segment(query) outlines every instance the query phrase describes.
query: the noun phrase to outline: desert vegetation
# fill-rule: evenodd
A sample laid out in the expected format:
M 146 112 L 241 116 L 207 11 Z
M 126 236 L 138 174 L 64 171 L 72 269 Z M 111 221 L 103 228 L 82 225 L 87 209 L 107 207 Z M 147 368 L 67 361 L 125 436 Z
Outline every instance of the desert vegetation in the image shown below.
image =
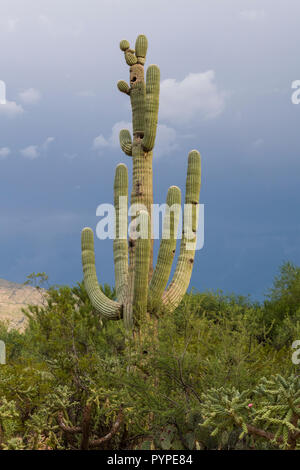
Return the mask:
M 122 323 L 101 319 L 92 306 L 82 282 L 73 287 L 61 286 L 40 290 L 43 301 L 43 306 L 29 306 L 25 312 L 29 322 L 24 332 L 9 329 L 7 324 L 1 324 L 0 336 L 7 346 L 7 364 L 0 367 L 0 444 L 2 449 L 197 449 L 300 449 L 300 397 L 299 366 L 292 361 L 292 342 L 300 338 L 300 268 L 286 262 L 281 269 L 263 303 L 254 302 L 249 298 L 215 292 L 188 292 L 174 312 L 157 312 L 156 316 L 140 325 L 140 334 L 133 337 Z M 29 281 L 38 287 L 47 279 L 44 274 L 30 276 Z M 108 298 L 115 299 L 115 291 L 106 285 L 101 288 Z

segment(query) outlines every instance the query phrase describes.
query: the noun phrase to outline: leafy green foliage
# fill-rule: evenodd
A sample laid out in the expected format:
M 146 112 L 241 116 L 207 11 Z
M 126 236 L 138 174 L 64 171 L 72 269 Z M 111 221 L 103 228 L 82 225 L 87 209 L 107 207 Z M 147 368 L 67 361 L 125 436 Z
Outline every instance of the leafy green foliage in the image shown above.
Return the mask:
M 281 266 L 279 276 L 275 278 L 273 288 L 270 289 L 267 300 L 264 302 L 263 316 L 261 320 L 269 331 L 269 335 L 274 346 L 279 349 L 283 346 L 289 344 L 295 339 L 300 339 L 300 268 L 288 262 Z
M 42 273 L 30 276 L 29 282 L 39 288 L 43 301 L 42 306 L 29 306 L 25 311 L 29 323 L 24 333 L 12 330 L 5 324 L 0 324 L 0 338 L 5 341 L 7 350 L 7 365 L 0 367 L 0 448 L 5 449 L 189 449 L 248 449 L 299 448 L 299 366 L 292 363 L 292 341 L 300 338 L 300 332 L 297 321 L 298 269 L 287 264 L 282 270 L 267 300 L 261 305 L 247 298 L 224 295 L 220 292 L 194 293 L 187 294 L 173 315 L 165 312 L 154 321 L 141 324 L 141 332 L 136 338 L 127 335 L 121 322 L 105 322 L 93 310 L 82 282 L 71 288 L 67 286 L 44 288 L 47 277 Z M 112 300 L 116 293 L 107 285 L 101 288 Z

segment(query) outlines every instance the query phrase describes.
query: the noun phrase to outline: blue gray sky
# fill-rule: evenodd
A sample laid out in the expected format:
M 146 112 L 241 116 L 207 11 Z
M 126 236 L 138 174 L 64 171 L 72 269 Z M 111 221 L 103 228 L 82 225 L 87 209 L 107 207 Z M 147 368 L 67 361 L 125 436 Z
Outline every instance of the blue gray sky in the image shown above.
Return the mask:
M 220 289 L 261 299 L 269 286 L 280 264 L 288 259 L 300 265 L 299 220 L 300 195 L 299 182 L 300 173 L 299 140 L 300 105 L 291 104 L 292 82 L 300 78 L 299 52 L 300 34 L 299 24 L 300 6 L 298 0 L 191 0 L 153 1 L 85 0 L 2 0 L 0 24 L 0 79 L 7 84 L 7 105 L 0 105 L 0 278 L 22 283 L 31 272 L 45 271 L 53 284 L 74 283 L 81 279 L 80 231 L 85 226 L 97 227 L 96 207 L 103 202 L 112 202 L 114 170 L 118 162 L 126 163 L 131 171 L 131 159 L 123 154 L 117 143 L 118 130 L 132 120 L 128 99 L 116 89 L 118 79 L 128 80 L 128 67 L 119 48 L 119 41 L 125 37 L 133 45 L 138 34 L 146 34 L 149 41 L 147 64 L 157 63 L 161 71 L 161 93 L 158 134 L 154 164 L 154 197 L 156 203 L 164 203 L 168 186 L 175 184 L 184 189 L 188 150 L 198 148 L 202 156 L 202 178 L 201 201 L 205 206 L 205 246 L 197 253 L 191 285 L 199 290 Z M 112 242 L 96 240 L 96 257 L 99 282 L 113 283 Z

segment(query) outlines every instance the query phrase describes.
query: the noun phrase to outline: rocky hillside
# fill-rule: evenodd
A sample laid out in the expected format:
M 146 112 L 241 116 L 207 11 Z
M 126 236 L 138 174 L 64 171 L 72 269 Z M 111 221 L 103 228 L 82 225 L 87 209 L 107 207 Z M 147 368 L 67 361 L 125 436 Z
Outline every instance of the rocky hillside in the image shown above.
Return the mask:
M 0 321 L 8 321 L 11 328 L 16 328 L 20 330 L 24 329 L 27 320 L 21 310 L 23 308 L 30 304 L 38 305 L 42 303 L 42 295 L 38 290 L 30 286 L 26 286 L 0 279 Z

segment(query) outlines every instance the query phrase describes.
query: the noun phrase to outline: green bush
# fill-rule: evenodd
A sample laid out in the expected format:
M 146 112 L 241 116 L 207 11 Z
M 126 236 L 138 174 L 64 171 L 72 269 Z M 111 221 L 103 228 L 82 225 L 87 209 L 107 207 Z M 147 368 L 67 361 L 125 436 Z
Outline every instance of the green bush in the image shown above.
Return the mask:
M 2 449 L 191 449 L 297 448 L 299 401 L 297 375 L 299 367 L 291 362 L 291 342 L 300 338 L 298 317 L 299 281 L 300 269 L 288 264 L 282 267 L 280 277 L 275 279 L 274 286 L 263 304 L 252 302 L 250 298 L 225 295 L 221 292 L 188 293 L 174 314 L 165 313 L 152 322 L 145 322 L 138 337 L 130 339 L 120 322 L 107 322 L 100 320 L 93 310 L 82 283 L 72 287 L 52 287 L 43 293 L 44 301 L 42 307 L 30 306 L 25 312 L 29 323 L 24 333 L 11 330 L 4 324 L 0 324 L 0 336 L 7 346 L 7 365 L 0 367 L 0 445 Z M 37 288 L 48 279 L 43 273 L 29 279 Z M 105 294 L 114 299 L 115 292 L 105 285 Z M 260 429 L 260 435 L 251 431 Z

